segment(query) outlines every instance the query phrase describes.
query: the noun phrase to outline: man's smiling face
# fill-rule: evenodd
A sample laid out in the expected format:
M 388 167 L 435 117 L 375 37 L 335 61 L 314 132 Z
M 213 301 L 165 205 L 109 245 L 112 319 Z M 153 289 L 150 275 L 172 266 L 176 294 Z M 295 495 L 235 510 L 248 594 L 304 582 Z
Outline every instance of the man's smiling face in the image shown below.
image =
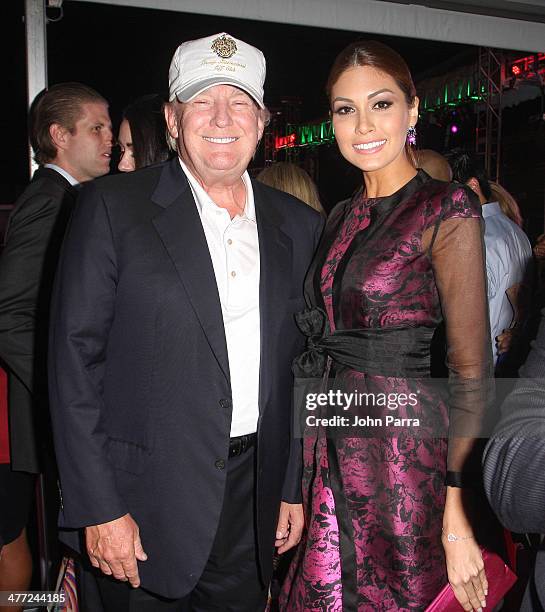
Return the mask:
M 247 93 L 231 85 L 216 85 L 204 91 L 188 102 L 184 103 L 176 102 L 167 106 L 166 116 L 170 134 L 177 142 L 180 156 L 192 173 L 205 185 L 239 180 L 251 160 L 264 129 L 264 113 Z

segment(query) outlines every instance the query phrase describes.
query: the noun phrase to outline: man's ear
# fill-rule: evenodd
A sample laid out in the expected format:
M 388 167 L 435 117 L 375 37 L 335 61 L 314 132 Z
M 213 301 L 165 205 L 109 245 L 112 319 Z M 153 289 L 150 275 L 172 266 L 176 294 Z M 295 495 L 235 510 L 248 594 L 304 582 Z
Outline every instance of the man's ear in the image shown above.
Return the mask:
M 177 139 L 179 135 L 178 126 L 178 121 L 177 110 L 175 107 L 175 103 L 166 103 L 164 107 L 164 111 L 165 119 L 167 127 L 169 134 L 173 139 Z
M 55 147 L 62 150 L 66 149 L 68 142 L 69 138 L 71 135 L 70 131 L 66 128 L 57 123 L 52 123 L 49 128 L 49 133 Z

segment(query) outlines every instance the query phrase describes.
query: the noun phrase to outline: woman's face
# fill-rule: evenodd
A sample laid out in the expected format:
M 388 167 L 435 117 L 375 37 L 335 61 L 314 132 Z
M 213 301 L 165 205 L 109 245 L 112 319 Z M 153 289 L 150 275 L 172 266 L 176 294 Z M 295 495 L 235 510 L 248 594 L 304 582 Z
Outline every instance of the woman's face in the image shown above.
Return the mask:
M 405 145 L 408 127 L 415 125 L 418 117 L 418 98 L 412 107 L 408 107 L 404 94 L 391 76 L 368 66 L 350 68 L 343 72 L 332 88 L 331 97 L 331 106 L 335 136 L 342 155 L 351 163 L 365 172 L 381 171 L 386 168 L 394 172 L 400 165 L 409 164 L 405 151 Z
M 133 147 L 130 127 L 128 122 L 125 118 L 121 124 L 119 129 L 118 142 L 120 149 L 120 159 L 118 165 L 118 170 L 122 172 L 131 172 L 135 170 L 135 161 L 133 153 Z

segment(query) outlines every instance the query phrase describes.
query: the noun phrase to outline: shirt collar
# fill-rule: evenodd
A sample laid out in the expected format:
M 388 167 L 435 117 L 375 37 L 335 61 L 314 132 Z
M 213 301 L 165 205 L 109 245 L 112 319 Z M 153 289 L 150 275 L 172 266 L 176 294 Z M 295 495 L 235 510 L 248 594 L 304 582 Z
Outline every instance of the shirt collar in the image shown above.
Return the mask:
M 217 206 L 190 171 L 181 158 L 178 158 L 180 165 L 190 184 L 199 213 L 202 213 L 203 207 L 207 205 L 212 205 Z M 246 189 L 246 204 L 243 214 L 237 215 L 241 218 L 255 222 L 256 218 L 254 196 L 250 177 L 246 170 L 241 177 Z
M 500 206 L 498 202 L 490 202 L 482 205 L 482 214 L 483 218 L 489 217 L 494 215 L 503 214 L 501 210 Z
M 73 186 L 79 185 L 79 181 L 78 181 L 66 171 L 58 165 L 51 163 L 44 164 L 44 168 L 49 168 L 54 170 L 60 174 Z

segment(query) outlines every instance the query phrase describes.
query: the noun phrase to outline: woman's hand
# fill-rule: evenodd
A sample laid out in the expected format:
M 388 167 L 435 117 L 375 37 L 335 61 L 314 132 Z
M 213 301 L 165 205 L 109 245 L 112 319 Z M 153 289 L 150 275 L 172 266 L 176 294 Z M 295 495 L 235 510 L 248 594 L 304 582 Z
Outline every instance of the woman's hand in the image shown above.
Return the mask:
M 447 572 L 449 582 L 457 599 L 465 611 L 469 612 L 475 610 L 481 611 L 486 605 L 486 596 L 488 592 L 488 584 L 484 569 L 484 563 L 480 549 L 475 539 L 466 512 L 466 505 L 464 501 L 464 489 L 448 486 L 443 521 L 443 530 L 442 541 L 445 553 Z
M 442 539 L 445 552 L 448 579 L 456 597 L 465 611 L 480 610 L 486 606 L 486 596 L 488 592 L 488 585 L 484 569 L 484 564 L 479 547 L 474 539 L 448 541 L 447 533 L 443 533 Z

